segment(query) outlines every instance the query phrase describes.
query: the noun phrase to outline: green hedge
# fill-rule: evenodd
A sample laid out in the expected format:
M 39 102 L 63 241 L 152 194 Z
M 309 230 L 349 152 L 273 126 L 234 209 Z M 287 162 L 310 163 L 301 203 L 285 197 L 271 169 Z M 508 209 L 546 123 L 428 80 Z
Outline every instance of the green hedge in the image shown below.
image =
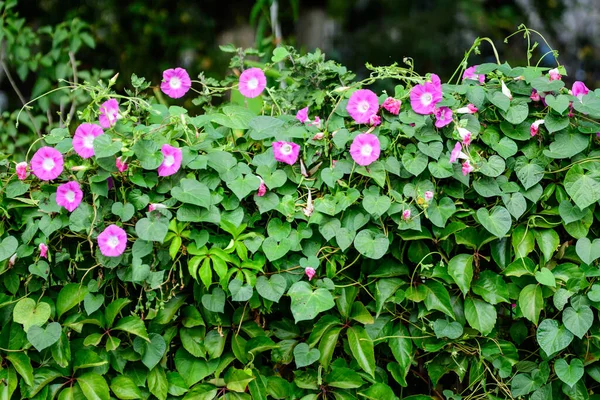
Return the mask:
M 134 77 L 126 94 L 113 93 L 110 82 L 87 82 L 69 87 L 89 96 L 89 106 L 77 112 L 77 121 L 34 142 L 25 161 L 3 157 L 0 166 L 0 398 L 95 399 L 177 398 L 192 399 L 411 399 L 556 398 L 591 399 L 600 381 L 598 307 L 600 300 L 599 238 L 600 158 L 597 134 L 600 130 L 600 91 L 587 93 L 580 82 L 571 93 L 563 83 L 564 69 L 486 64 L 465 71 L 467 56 L 452 82 L 440 86 L 435 75 L 421 77 L 409 66 L 372 67 L 369 78 L 355 83 L 352 73 L 318 53 L 301 56 L 291 48 L 278 48 L 268 64 L 260 66 L 269 79 L 261 95 L 247 99 L 239 93 L 237 76 L 220 81 L 200 77 L 191 84 L 206 112 L 197 116 L 176 105 L 167 106 L 143 78 Z M 109 98 L 119 101 L 119 120 L 93 141 L 93 156 L 84 160 L 79 135 L 86 134 Z M 359 92 L 380 79 L 397 82 L 394 93 Z M 243 70 L 250 53 L 228 47 L 234 71 Z M 44 166 L 58 176 L 48 181 L 38 179 Z M 77 205 L 77 186 L 66 182 L 78 182 L 83 200 L 70 212 L 64 205 Z M 231 93 L 230 101 L 214 107 L 215 97 Z M 169 176 L 163 168 L 176 167 L 179 150 L 182 166 Z M 42 156 L 56 149 L 53 168 Z M 366 118 L 370 123 L 355 123 L 358 113 L 366 110 Z M 29 162 L 27 175 L 15 165 L 21 161 Z M 308 106 L 308 116 L 295 114 Z

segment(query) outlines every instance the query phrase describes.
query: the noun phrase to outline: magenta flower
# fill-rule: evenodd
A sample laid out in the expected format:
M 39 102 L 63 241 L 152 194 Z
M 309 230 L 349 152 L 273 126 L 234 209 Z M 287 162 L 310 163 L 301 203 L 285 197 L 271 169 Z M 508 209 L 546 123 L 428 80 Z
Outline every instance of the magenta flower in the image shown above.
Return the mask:
M 468 79 L 478 81 L 482 84 L 485 82 L 485 74 L 477 74 L 475 73 L 477 65 L 475 65 L 466 69 L 463 74 L 463 80 Z
M 442 91 L 441 86 L 439 83 L 439 78 L 435 75 L 436 78 L 434 82 L 427 82 L 414 86 L 411 90 L 410 94 L 411 106 L 414 112 L 424 115 L 433 114 L 436 109 L 436 104 L 442 100 Z
M 541 98 L 539 93 L 538 93 L 536 89 L 532 89 L 532 92 L 530 96 L 530 99 L 535 102 L 540 101 Z
M 457 161 L 457 159 L 468 159 L 468 158 L 466 154 L 462 152 L 462 146 L 460 142 L 457 142 L 454 147 L 451 153 L 450 159 L 450 163 L 453 163 Z
M 261 177 L 259 177 L 260 181 L 260 185 L 257 191 L 257 195 L 258 197 L 262 197 L 266 194 L 267 190 L 267 188 L 264 181 Z
M 370 117 L 370 121 L 369 122 L 370 126 L 374 126 L 372 127 L 378 126 L 381 124 L 381 120 L 380 116 L 376 115 L 374 115 Z
M 40 257 L 45 258 L 47 259 L 48 257 L 47 256 L 48 248 L 46 244 L 44 243 L 40 243 L 38 247 L 40 252 Z
M 103 232 L 99 234 L 97 239 L 98 245 L 102 254 L 107 257 L 116 257 L 121 255 L 125 250 L 127 243 L 127 235 L 124 230 L 116 225 L 112 224 L 105 228 Z
M 27 170 L 28 166 L 27 162 L 24 161 L 16 164 L 16 170 L 17 176 L 19 180 L 24 180 L 26 179 L 28 175 Z
M 119 105 L 117 99 L 109 99 L 100 106 L 99 113 L 99 122 L 101 127 L 106 129 L 110 128 L 116 124 L 118 117 Z
M 83 197 L 83 193 L 80 188 L 80 185 L 75 181 L 71 181 L 69 182 L 58 186 L 56 194 L 56 203 L 60 206 L 64 207 L 70 212 L 74 211 L 78 207 L 81 202 Z
M 155 210 L 161 209 L 165 209 L 167 208 L 164 204 L 158 203 L 150 203 L 148 207 L 150 213 L 151 212 Z
M 161 84 L 161 91 L 171 98 L 181 98 L 188 92 L 191 87 L 191 80 L 186 70 L 182 68 L 176 68 L 174 69 L 168 69 L 163 72 L 163 80 Z
M 424 197 L 427 202 L 431 201 L 433 199 L 434 195 L 435 194 L 431 191 L 427 191 L 424 193 Z
M 316 273 L 315 269 L 310 267 L 306 267 L 305 269 L 305 273 L 310 281 L 311 281 L 313 277 L 314 277 Z
M 321 126 L 321 120 L 319 116 L 316 116 L 314 120 L 311 124 L 312 125 L 317 127 L 318 128 L 322 127 Z
M 36 151 L 30 162 L 31 170 L 35 176 L 42 180 L 52 180 L 58 177 L 62 173 L 64 162 L 62 154 L 57 150 L 51 147 L 45 146 Z
M 75 132 L 72 143 L 75 151 L 78 155 L 85 159 L 92 157 L 95 154 L 93 145 L 95 138 L 103 134 L 104 133 L 101 127 L 95 124 L 85 123 L 79 125 Z
M 380 154 L 380 142 L 377 136 L 368 133 L 364 133 L 356 136 L 353 141 L 350 148 L 350 153 L 353 159 L 358 165 L 365 166 L 369 165 L 378 159 Z
M 408 210 L 404 210 L 402 214 L 402 218 L 406 221 L 410 219 L 411 217 L 411 213 L 410 209 L 406 209 Z
M 128 169 L 128 165 L 126 163 L 122 161 L 122 157 L 117 157 L 116 160 L 116 166 L 119 171 L 119 172 L 123 172 L 127 170 Z
M 532 137 L 537 135 L 539 131 L 539 126 L 540 124 L 544 124 L 544 120 L 542 118 L 541 120 L 537 120 L 531 124 L 530 129 L 530 133 Z
M 400 109 L 401 105 L 401 101 L 395 99 L 391 97 L 388 97 L 384 102 L 382 106 L 385 109 L 392 114 L 397 115 L 399 114 Z
M 463 107 L 460 108 L 455 111 L 458 114 L 473 114 L 477 112 L 478 110 L 479 109 L 472 104 L 468 104 L 467 106 Z
M 556 68 L 549 70 L 549 80 L 551 81 L 556 80 L 560 80 L 562 77 L 559 72 L 557 68 Z
M 254 98 L 258 96 L 262 93 L 266 86 L 266 77 L 263 71 L 259 68 L 251 68 L 246 70 L 240 75 L 239 80 L 239 90 L 242 95 L 247 98 Z
M 458 127 L 460 128 L 457 128 L 459 135 L 461 138 L 463 145 L 467 146 L 470 145 L 472 136 L 471 132 L 464 128 Z
M 302 123 L 310 122 L 310 120 L 308 117 L 308 107 L 306 107 L 304 108 L 299 110 L 296 115 L 296 119 Z
M 435 125 L 437 128 L 441 128 L 445 126 L 446 126 L 452 122 L 452 117 L 453 113 L 451 109 L 447 107 L 441 107 L 436 110 L 435 114 L 436 116 L 436 120 Z
M 375 93 L 367 89 L 362 89 L 355 91 L 350 97 L 346 109 L 357 124 L 366 124 L 370 123 L 370 118 L 378 112 L 379 108 L 378 98 Z
M 575 81 L 573 84 L 572 89 L 572 95 L 576 97 L 581 101 L 583 97 L 589 93 L 589 90 L 583 82 L 579 81 Z
M 469 161 L 470 160 L 465 160 L 462 165 L 462 172 L 464 176 L 466 176 L 475 169 L 472 167 Z
M 163 155 L 163 161 L 158 168 L 158 176 L 169 176 L 175 174 L 179 169 L 181 165 L 182 159 L 182 149 L 174 147 L 168 144 L 162 144 L 161 151 Z
M 280 141 L 278 142 L 273 142 L 273 147 L 274 157 L 276 161 L 282 162 L 291 165 L 295 164 L 298 158 L 300 150 L 300 146 L 298 144 L 291 142 Z

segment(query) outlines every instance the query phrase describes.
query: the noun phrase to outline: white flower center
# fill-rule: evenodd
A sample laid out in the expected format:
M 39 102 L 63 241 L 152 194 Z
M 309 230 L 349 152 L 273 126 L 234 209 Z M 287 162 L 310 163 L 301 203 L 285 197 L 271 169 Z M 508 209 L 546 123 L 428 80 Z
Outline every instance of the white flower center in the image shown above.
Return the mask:
M 118 110 L 114 110 L 108 114 L 109 121 L 113 122 L 116 121 L 116 120 L 118 116 Z
M 93 149 L 93 144 L 95 137 L 92 135 L 88 135 L 83 138 L 83 144 L 85 148 L 89 149 Z
M 164 157 L 164 165 L 168 167 L 169 167 L 173 165 L 175 161 L 173 156 L 172 155 L 168 155 Z
M 358 104 L 357 108 L 360 113 L 365 113 L 369 110 L 370 106 L 368 101 L 362 101 Z
M 73 202 L 75 199 L 75 193 L 71 190 L 69 190 L 65 195 L 66 200 L 69 202 Z
M 429 93 L 424 93 L 421 97 L 421 103 L 426 106 L 428 106 L 432 101 L 432 95 Z
M 286 144 L 281 147 L 281 153 L 285 155 L 288 155 L 292 153 L 292 146 L 288 144 Z
M 45 158 L 42 165 L 44 170 L 49 171 L 50 171 L 54 168 L 55 164 L 54 160 L 50 158 Z
M 119 243 L 119 240 L 117 236 L 110 236 L 108 240 L 107 241 L 107 245 L 111 247 L 113 249 L 117 247 Z
M 177 77 L 173 77 L 170 79 L 169 86 L 173 89 L 179 89 L 181 86 L 181 80 Z
M 361 155 L 365 157 L 369 157 L 371 154 L 373 150 L 372 146 L 367 144 L 365 144 L 361 149 L 360 151 Z
M 252 90 L 256 89 L 257 88 L 259 83 L 258 79 L 255 78 L 251 78 L 247 83 L 248 88 Z

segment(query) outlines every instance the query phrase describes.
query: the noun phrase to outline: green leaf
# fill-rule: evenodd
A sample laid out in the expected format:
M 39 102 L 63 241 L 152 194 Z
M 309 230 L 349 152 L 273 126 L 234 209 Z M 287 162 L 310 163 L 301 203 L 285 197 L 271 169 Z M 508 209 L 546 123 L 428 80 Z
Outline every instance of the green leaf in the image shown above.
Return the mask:
M 31 326 L 38 325 L 36 326 L 41 326 L 47 322 L 51 314 L 51 308 L 49 304 L 42 302 L 36 304 L 35 300 L 28 298 L 23 298 L 17 302 L 13 310 L 13 320 L 18 323 L 22 324 L 25 332 L 27 332 Z
M 570 158 L 584 151 L 589 146 L 589 135 L 587 136 L 578 133 L 570 132 L 564 132 L 554 135 L 555 141 L 551 143 L 548 150 L 544 150 L 543 153 L 546 157 L 558 159 Z M 567 119 L 567 126 L 569 122 L 569 117 L 563 117 Z
M 378 218 L 384 214 L 391 206 L 391 199 L 387 196 L 383 196 L 377 195 L 367 194 L 363 199 L 362 205 L 365 210 L 376 218 Z
M 14 254 L 15 254 L 18 246 L 18 242 L 16 238 L 12 236 L 5 237 L 0 244 L 0 262 L 10 258 Z
M 142 338 L 149 342 L 150 340 L 147 333 L 146 328 L 143 321 L 137 316 L 133 315 L 119 319 L 112 329 L 115 330 L 119 330 L 124 331 Z
M 276 47 L 273 51 L 273 56 L 271 57 L 271 61 L 275 62 L 273 63 L 278 63 L 284 60 L 285 59 L 290 55 L 288 51 L 283 47 Z
M 388 342 L 390 348 L 395 359 L 398 363 L 399 374 L 396 375 L 396 379 L 399 379 L 400 386 L 407 387 L 406 377 L 411 367 L 413 344 L 407 328 L 400 323 L 397 323 Z
M 526 120 L 529 114 L 529 109 L 527 101 L 519 99 L 514 99 L 510 104 L 510 106 L 505 113 L 501 111 L 500 113 L 510 124 L 517 125 Z
M 320 359 L 320 363 L 326 370 L 329 366 L 335 349 L 338 343 L 340 333 L 343 328 L 339 326 L 335 326 L 330 329 L 326 331 L 323 335 L 319 344 Z
M 207 361 L 196 358 L 180 347 L 175 354 L 175 365 L 177 370 L 185 382 L 186 386 L 191 386 L 195 384 L 208 376 L 212 375 L 217 369 L 219 361 L 218 359 Z M 171 392 L 171 384 L 170 385 L 169 392 Z M 170 373 L 167 377 L 170 378 Z M 171 379 L 168 380 L 171 383 Z
M 130 203 L 124 204 L 120 202 L 115 202 L 117 203 L 113 203 L 111 210 L 113 214 L 119 216 L 122 222 L 126 222 L 130 220 L 133 216 L 135 212 L 134 206 Z
M 592 242 L 587 237 L 583 237 L 578 239 L 576 245 L 576 252 L 580 259 L 586 264 L 591 265 L 596 259 L 600 258 L 600 239 L 596 239 Z
M 168 232 L 169 222 L 167 218 L 156 212 L 151 212 L 147 218 L 143 218 L 137 221 L 135 228 L 136 233 L 140 239 L 151 242 L 154 241 L 163 242 Z
M 365 329 L 359 326 L 353 326 L 348 328 L 347 332 L 350 349 L 353 356 L 363 370 L 373 377 L 375 376 L 375 366 L 374 345 L 371 339 L 365 330 Z
M 87 293 L 84 298 L 84 307 L 88 315 L 90 315 L 101 307 L 104 303 L 104 295 L 100 294 Z
M 584 365 L 583 361 L 577 358 L 573 358 L 569 365 L 565 359 L 559 359 L 555 361 L 554 368 L 555 372 L 558 378 L 563 382 L 571 387 L 575 386 L 576 383 L 583 377 L 584 373 Z
M 474 293 L 479 295 L 487 302 L 493 305 L 503 302 L 509 303 L 509 293 L 508 286 L 504 281 L 501 276 L 489 270 L 485 270 L 480 273 L 479 277 L 472 286 L 472 289 Z
M 375 259 L 380 259 L 385 255 L 389 247 L 389 239 L 384 234 L 371 230 L 364 229 L 360 231 L 356 236 L 354 240 L 355 248 L 363 255 L 368 258 Z
M 6 186 L 5 193 L 7 198 L 15 198 L 27 193 L 30 187 L 30 185 L 20 181 L 16 181 L 12 182 Z
M 546 319 L 540 323 L 536 335 L 537 340 L 540 346 L 548 356 L 550 356 L 566 348 L 573 340 L 573 334 L 555 320 L 551 319 Z
M 448 197 L 443 197 L 437 202 L 433 199 L 429 204 L 427 210 L 428 217 L 431 222 L 436 226 L 442 228 L 446 226 L 447 221 L 456 211 L 456 207 L 453 200 Z
M 268 237 L 263 241 L 262 245 L 262 249 L 266 256 L 269 261 L 274 261 L 279 259 L 285 256 L 291 249 L 292 243 L 288 238 L 284 238 L 280 241 L 272 237 Z
M 30 358 L 24 353 L 13 352 L 6 355 L 5 357 L 12 365 L 22 378 L 25 383 L 30 386 L 33 386 L 34 382 L 33 367 L 32 367 Z M 2 392 L 0 390 L 0 398 Z
M 115 299 L 115 300 L 106 306 L 105 312 L 105 316 L 107 327 L 111 327 L 116 317 L 120 312 L 127 304 L 131 303 L 131 300 L 124 298 Z
M 353 370 L 349 368 L 343 367 L 337 367 L 332 369 L 329 374 L 325 375 L 324 380 L 328 386 L 341 389 L 353 389 L 361 387 L 364 383 L 363 379 L 362 379 L 360 374 Z
M 559 95 L 555 97 L 553 95 L 547 94 L 544 99 L 550 108 L 551 108 L 559 114 L 563 114 L 569 106 L 570 100 L 569 96 L 565 95 Z
M 458 286 L 463 294 L 464 296 L 469 292 L 473 275 L 473 256 L 465 254 L 460 254 L 450 259 L 448 266 L 448 274 L 452 277 L 454 281 Z
M 320 351 L 314 348 L 310 349 L 306 343 L 300 343 L 295 346 L 294 351 L 294 356 L 296 368 L 301 368 L 310 365 L 319 360 L 320 356 Z
M 304 281 L 300 281 L 295 283 L 294 283 L 288 291 L 288 294 L 291 299 L 291 310 L 296 323 L 305 320 L 312 320 L 321 312 L 326 311 L 334 307 L 335 303 L 331 294 L 327 289 L 319 288 L 313 291 L 310 285 Z
M 224 291 L 218 287 L 214 287 L 212 294 L 207 294 L 203 295 L 201 300 L 204 307 L 208 310 L 212 312 L 224 313 L 224 308 L 225 304 L 226 296 Z
M 584 173 L 584 170 L 581 165 L 577 164 L 570 167 L 565 177 L 564 184 L 566 192 L 569 194 L 577 206 L 582 210 L 600 200 L 600 181 L 596 175 L 588 174 Z
M 543 164 L 538 160 L 529 160 L 525 157 L 519 157 L 516 161 L 514 169 L 519 180 L 523 185 L 526 190 L 536 185 L 544 177 L 544 173 L 545 169 Z
M 534 233 L 536 242 L 542 253 L 546 262 L 550 260 L 560 244 L 560 239 L 558 235 L 555 230 L 549 229 L 543 230 L 535 230 Z
M 488 100 L 502 111 L 507 112 L 510 106 L 510 99 L 506 96 L 500 91 L 494 91 L 496 92 L 488 93 L 487 96 Z
M 232 279 L 229 283 L 228 287 L 231 294 L 231 300 L 236 301 L 244 302 L 249 300 L 252 296 L 253 292 L 253 288 L 248 284 L 243 284 L 242 280 L 236 279 Z
M 226 384 L 227 389 L 236 392 L 241 393 L 245 392 L 248 384 L 256 378 L 252 375 L 252 371 L 248 369 L 237 369 L 232 367 L 228 369 L 225 375 L 224 380 Z
M 517 220 L 524 214 L 527 208 L 527 203 L 525 197 L 521 193 L 517 192 L 509 195 L 502 195 L 502 200 L 508 210 L 513 217 Z
M 275 274 L 268 278 L 262 275 L 257 278 L 255 287 L 259 295 L 264 298 L 273 302 L 278 303 L 280 299 L 285 292 L 287 285 L 285 278 L 279 274 Z
M 404 152 L 402 156 L 402 163 L 405 169 L 410 173 L 415 176 L 420 175 L 427 167 L 428 161 L 428 157 L 424 154 L 417 150 L 417 151 L 412 153 L 407 151 Z
M 260 185 L 260 179 L 256 176 L 249 174 L 242 177 L 241 176 L 234 180 L 230 182 L 226 182 L 227 187 L 238 197 L 238 199 L 242 200 L 251 193 L 257 191 Z
M 161 335 L 154 333 L 150 333 L 148 336 L 150 341 L 143 340 L 139 337 L 134 340 L 134 345 L 133 347 L 135 351 L 142 356 L 141 362 L 150 370 L 154 369 L 165 354 L 167 345 L 164 339 Z
M 139 160 L 143 169 L 150 170 L 154 170 L 159 167 L 163 160 L 163 156 L 158 143 L 152 140 L 142 139 L 136 141 L 132 148 L 136 156 Z
M 580 339 L 586 334 L 593 324 L 594 318 L 594 314 L 589 306 L 581 306 L 578 308 L 568 307 L 564 309 L 562 319 L 564 326 L 572 333 Z
M 115 377 L 111 381 L 110 388 L 117 398 L 124 400 L 137 399 L 143 398 L 141 392 L 132 379 L 125 375 L 120 375 Z
M 542 290 L 540 286 L 536 284 L 530 284 L 522 289 L 519 295 L 518 304 L 524 317 L 531 321 L 537 325 L 539 318 L 540 313 L 543 306 Z
M 486 230 L 499 238 L 504 237 L 510 229 L 512 224 L 512 220 L 510 214 L 506 208 L 499 206 L 495 206 L 489 211 L 485 208 L 480 208 L 477 212 L 477 216 L 480 222 Z
M 118 140 L 114 141 L 110 135 L 106 134 L 103 134 L 96 137 L 93 141 L 94 155 L 98 158 L 103 158 L 110 157 L 117 153 L 121 150 L 122 146 L 122 142 Z
M 75 283 L 71 283 L 63 287 L 60 292 L 57 299 L 56 304 L 57 313 L 59 318 L 65 313 L 80 303 L 84 299 L 88 292 L 87 287 Z
M 76 378 L 80 388 L 83 393 L 88 400 L 110 400 L 109 387 L 104 377 L 94 372 L 88 372 Z
M 151 393 L 160 400 L 166 400 L 168 393 L 169 384 L 167 379 L 167 375 L 162 367 L 157 365 L 149 372 L 148 377 L 148 388 Z
M 549 133 L 557 132 L 562 130 L 569 126 L 570 118 L 567 116 L 561 116 L 555 113 L 550 112 L 545 115 L 544 124 Z M 558 150 L 560 154 L 565 149 L 560 149 L 556 145 L 553 150 Z M 548 156 L 554 158 L 564 158 L 562 157 L 558 157 Z
M 425 297 L 424 301 L 427 309 L 432 310 L 434 309 L 440 311 L 456 320 L 456 316 L 450 302 L 450 297 L 446 288 L 438 282 L 433 280 L 427 280 L 425 284 L 421 285 L 425 288 Z
M 183 398 L 183 400 L 210 400 L 215 399 L 218 392 L 218 388 L 212 385 L 208 384 L 198 384 L 191 388 L 186 394 Z
M 573 206 L 569 200 L 564 200 L 560 202 L 559 209 L 559 213 L 565 224 L 567 224 L 578 221 L 582 220 L 586 215 L 588 213 L 588 209 L 581 210 L 578 206 Z
M 493 330 L 496 323 L 497 313 L 494 306 L 481 300 L 469 298 L 465 298 L 464 307 L 465 318 L 473 328 L 479 330 L 483 336 L 486 336 Z
M 437 338 L 441 339 L 446 337 L 450 339 L 456 339 L 463 335 L 463 326 L 459 322 L 453 321 L 449 321 L 445 319 L 439 319 L 434 322 L 433 327 L 434 332 Z
M 552 287 L 556 287 L 556 283 L 555 278 L 551 271 L 547 268 L 544 267 L 538 271 L 535 272 L 535 277 L 537 281 L 543 285 Z
M 171 195 L 182 203 L 194 205 L 207 208 L 211 205 L 211 196 L 209 188 L 205 184 L 193 179 L 181 179 L 179 186 L 171 188 Z

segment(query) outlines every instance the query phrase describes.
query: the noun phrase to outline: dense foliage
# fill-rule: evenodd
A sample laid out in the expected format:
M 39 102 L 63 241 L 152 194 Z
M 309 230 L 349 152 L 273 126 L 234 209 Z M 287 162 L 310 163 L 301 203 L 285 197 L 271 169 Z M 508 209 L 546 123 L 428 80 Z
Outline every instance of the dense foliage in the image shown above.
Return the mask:
M 370 67 L 372 76 L 358 83 L 349 71 L 318 53 L 300 56 L 291 48 L 276 48 L 270 65 L 245 70 L 247 52 L 227 47 L 233 56 L 231 67 L 243 75 L 218 81 L 201 76 L 191 83 L 206 113 L 191 116 L 185 108 L 158 104 L 146 80 L 133 75 L 127 94 L 114 93 L 115 80 L 69 84 L 69 89 L 89 96 L 89 103 L 66 128 L 57 128 L 33 144 L 25 160 L 2 157 L 0 164 L 0 357 L 0 398 L 73 399 L 145 398 L 224 399 L 386 399 L 562 398 L 589 399 L 600 381 L 600 345 L 596 309 L 600 303 L 598 217 L 600 178 L 598 142 L 600 95 L 579 82 L 569 91 L 562 80 L 564 69 L 485 64 L 466 70 L 466 59 L 454 83 L 441 84 L 436 75 L 420 76 L 410 66 Z M 187 72 L 169 69 L 160 87 L 170 97 L 189 96 Z M 397 81 L 395 92 L 372 94 L 367 86 L 380 79 Z M 231 92 L 231 102 L 212 108 L 212 98 Z M 270 80 L 262 91 L 262 70 Z

